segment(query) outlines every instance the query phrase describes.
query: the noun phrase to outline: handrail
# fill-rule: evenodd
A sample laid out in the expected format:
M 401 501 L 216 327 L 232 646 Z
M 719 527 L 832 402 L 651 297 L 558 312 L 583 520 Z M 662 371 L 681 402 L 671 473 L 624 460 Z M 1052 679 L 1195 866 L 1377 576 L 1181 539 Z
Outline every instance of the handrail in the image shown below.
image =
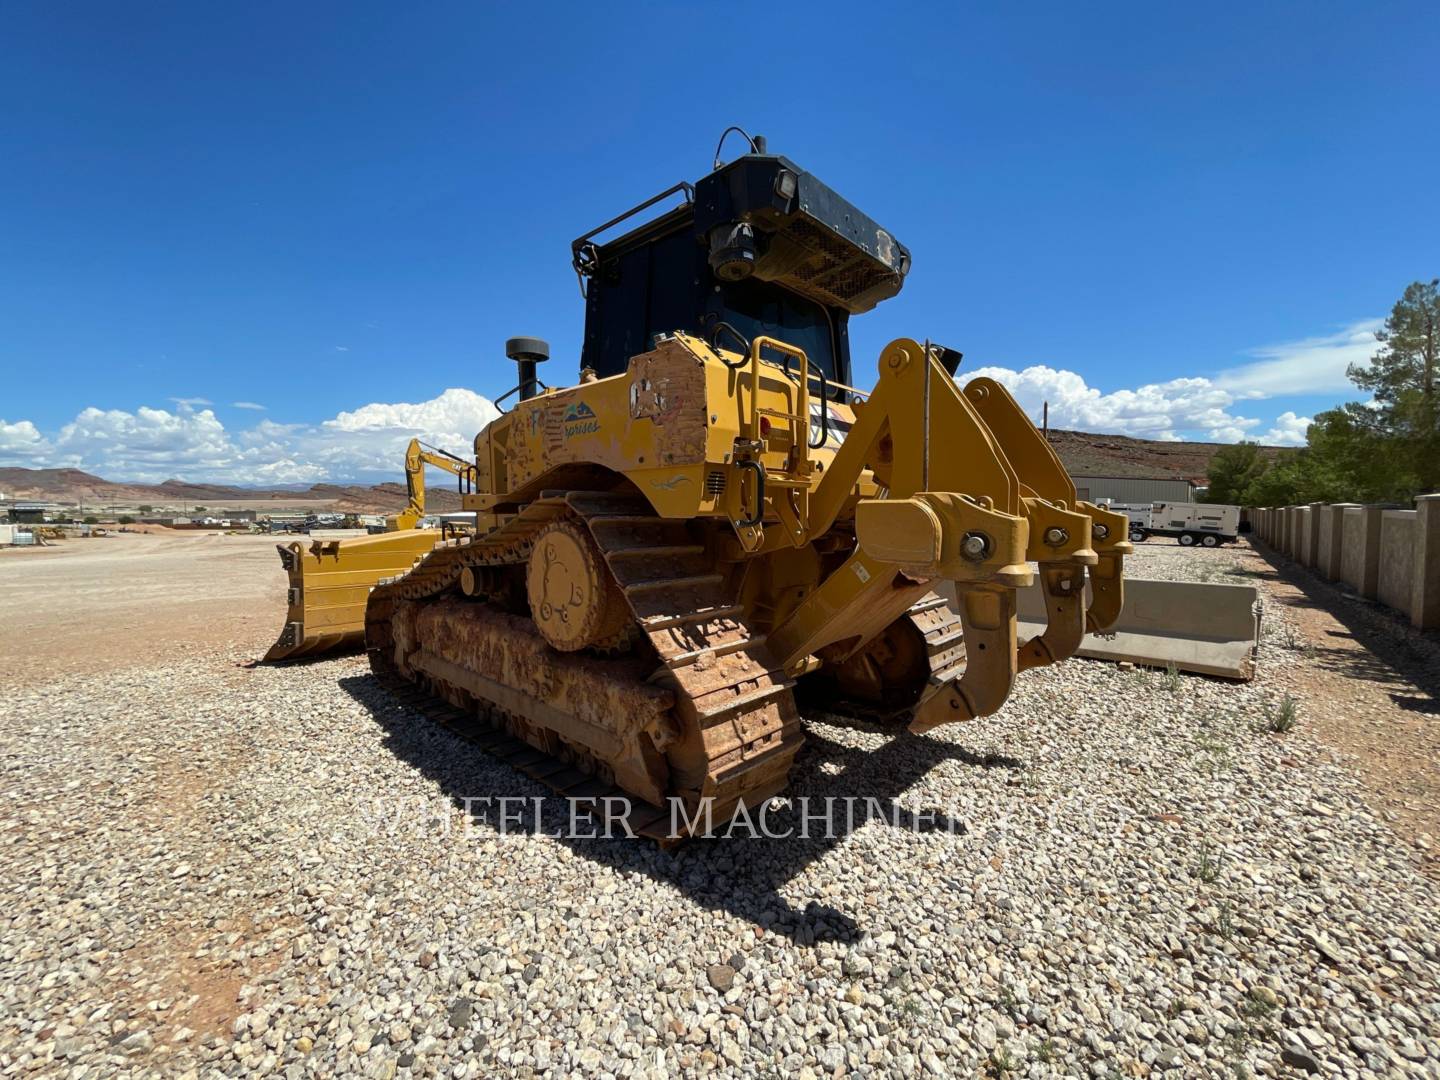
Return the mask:
M 572 265 L 580 282 L 581 294 L 585 296 L 584 279 L 597 271 L 598 249 L 592 238 L 678 192 L 684 192 L 684 205 L 694 205 L 695 189 L 689 182 L 682 181 L 591 230 L 572 241 Z
M 760 410 L 759 406 L 761 349 L 766 347 L 799 361 L 800 373 L 795 415 L 790 420 L 792 428 L 792 447 L 796 455 L 796 472 L 802 476 L 808 474 L 810 444 L 809 439 L 810 412 L 809 407 L 809 382 L 810 374 L 808 357 L 803 349 L 780 340 L 762 335 L 751 340 L 749 362 L 751 381 L 751 407 L 749 419 L 745 426 L 745 434 L 752 441 L 758 440 L 760 435 Z M 784 369 L 787 379 L 791 378 L 787 364 Z
M 829 385 L 823 368 L 817 367 L 813 374 L 805 373 L 809 377 L 818 377 L 820 384 L 820 393 L 821 403 L 819 409 L 820 423 L 818 440 L 808 443 L 810 449 L 819 449 L 824 447 L 828 441 L 829 429 L 829 411 L 828 407 L 829 393 Z M 790 373 L 790 357 L 786 357 L 784 368 L 788 377 Z M 805 436 L 809 440 L 809 417 L 806 417 Z
M 861 390 L 855 387 L 837 381 L 832 379 L 828 382 L 830 387 L 844 391 L 862 399 L 868 399 L 872 394 L 874 390 Z
M 750 469 L 755 473 L 756 483 L 754 504 L 755 508 L 753 515 L 736 521 L 736 525 L 742 528 L 753 528 L 759 526 L 763 523 L 765 506 L 765 487 L 766 473 L 763 464 L 759 461 L 751 459 L 738 461 L 738 467 L 743 470 Z
M 492 402 L 497 408 L 506 400 L 524 388 L 525 384 L 521 383 L 512 388 L 508 391 Z M 550 390 L 550 387 L 537 377 L 535 380 L 537 386 L 545 390 Z M 499 409 L 503 414 L 512 410 Z

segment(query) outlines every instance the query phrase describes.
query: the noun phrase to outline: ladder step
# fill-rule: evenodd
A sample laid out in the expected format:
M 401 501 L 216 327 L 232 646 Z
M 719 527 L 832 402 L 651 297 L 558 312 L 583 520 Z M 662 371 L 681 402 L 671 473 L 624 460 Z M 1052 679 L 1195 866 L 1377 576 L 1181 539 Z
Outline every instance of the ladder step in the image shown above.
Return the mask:
M 652 514 L 606 514 L 587 516 L 586 521 L 591 525 L 613 525 L 658 524 L 665 520 L 658 518 Z
M 657 631 L 685 625 L 698 624 L 724 618 L 733 618 L 739 616 L 743 609 L 738 605 L 725 605 L 699 609 L 682 614 L 651 616 L 640 621 L 647 632 Z
M 596 491 L 566 491 L 560 493 L 559 497 L 572 505 L 585 505 L 593 507 L 603 507 L 627 509 L 635 509 L 648 508 L 648 502 L 642 497 L 632 494 Z
M 658 557 L 686 556 L 704 553 L 704 545 L 696 544 L 684 544 L 682 545 L 669 545 L 637 546 L 611 549 L 605 552 L 607 559 L 625 559 L 651 556 Z
M 763 633 L 752 637 L 743 637 L 731 642 L 677 654 L 665 662 L 667 667 L 671 669 L 691 665 L 703 656 L 708 655 L 719 657 L 763 645 L 767 639 Z
M 683 588 L 715 584 L 723 581 L 723 576 L 720 572 L 686 577 L 654 579 L 636 582 L 623 586 L 625 593 L 646 592 L 669 588 Z

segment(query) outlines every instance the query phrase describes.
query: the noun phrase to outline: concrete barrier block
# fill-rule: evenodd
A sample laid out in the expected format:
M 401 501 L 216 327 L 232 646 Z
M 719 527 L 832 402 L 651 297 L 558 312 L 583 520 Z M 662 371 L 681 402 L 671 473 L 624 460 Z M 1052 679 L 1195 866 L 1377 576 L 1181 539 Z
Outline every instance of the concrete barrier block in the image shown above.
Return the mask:
M 1321 511 L 1316 569 L 1328 580 L 1334 581 L 1342 579 L 1342 554 L 1344 539 L 1344 514 L 1347 509 L 1358 508 L 1358 504 L 1338 503 L 1324 506 Z
M 1416 498 L 1412 585 L 1410 604 L 1411 624 L 1422 629 L 1440 628 L 1440 494 L 1429 494 Z
M 1124 604 L 1117 622 L 1103 635 L 1087 634 L 1077 654 L 1082 657 L 1163 667 L 1172 664 L 1179 669 L 1246 681 L 1254 676 L 1255 652 L 1259 635 L 1258 590 L 1252 585 L 1168 581 L 1126 578 Z M 1043 633 L 1047 622 L 1044 596 L 1039 585 L 1019 590 L 1017 628 L 1022 642 Z M 937 591 L 955 605 L 954 584 L 947 582 Z
M 1305 508 L 1304 527 L 1304 535 L 1302 539 L 1302 564 L 1311 568 L 1317 567 L 1319 558 L 1319 540 L 1321 520 L 1321 510 L 1324 504 L 1314 502 Z
M 1377 506 L 1363 506 L 1349 509 L 1344 512 L 1342 528 L 1341 579 L 1363 596 L 1373 599 L 1377 596 L 1380 554 L 1380 535 L 1382 508 Z
M 1411 607 L 1416 559 L 1415 554 L 1416 512 L 1412 510 L 1386 509 L 1381 512 L 1381 524 L 1379 548 L 1379 561 L 1376 597 L 1385 605 L 1408 614 Z

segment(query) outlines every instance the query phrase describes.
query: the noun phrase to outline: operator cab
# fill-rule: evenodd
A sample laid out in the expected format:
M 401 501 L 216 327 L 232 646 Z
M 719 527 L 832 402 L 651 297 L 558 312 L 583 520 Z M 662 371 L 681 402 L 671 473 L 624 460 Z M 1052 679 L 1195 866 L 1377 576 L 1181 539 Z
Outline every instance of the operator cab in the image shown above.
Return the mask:
M 751 152 L 711 172 L 694 185 L 682 182 L 572 242 L 573 259 L 587 303 L 582 363 L 603 378 L 625 372 L 631 357 L 653 349 L 656 336 L 686 331 L 732 351 L 745 352 L 756 335 L 772 336 L 804 349 L 812 368 L 822 370 L 828 383 L 852 383 L 847 320 L 899 292 L 910 267 L 910 252 L 870 218 L 785 157 L 765 154 L 764 139 L 755 139 Z M 593 238 L 678 193 L 685 200 L 679 205 L 613 239 L 597 242 Z

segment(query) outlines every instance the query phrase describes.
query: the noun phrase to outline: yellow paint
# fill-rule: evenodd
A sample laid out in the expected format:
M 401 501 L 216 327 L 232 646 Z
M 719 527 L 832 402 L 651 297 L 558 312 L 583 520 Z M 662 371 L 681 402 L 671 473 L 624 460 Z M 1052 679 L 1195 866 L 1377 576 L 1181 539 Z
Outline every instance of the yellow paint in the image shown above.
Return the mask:
M 718 349 L 697 337 L 676 333 L 632 360 L 623 374 L 541 394 L 518 404 L 475 437 L 474 494 L 465 497 L 482 533 L 508 521 L 547 490 L 632 487 L 661 517 L 715 522 L 720 563 L 741 563 L 740 603 L 765 628 L 775 661 L 792 672 L 811 669 L 817 652 L 852 655 L 941 582 L 953 582 L 967 646 L 964 676 L 929 689 L 917 710 L 917 728 L 990 713 L 1005 699 L 1019 669 L 1060 658 L 1084 625 L 1106 625 L 1118 610 L 1126 542 L 1123 518 L 1080 502 L 1060 461 L 1003 387 L 989 379 L 972 380 L 962 391 L 925 345 L 900 338 L 881 351 L 875 388 L 865 400 L 845 405 L 812 398 L 806 354 L 782 341 L 757 338 L 746 355 Z M 1034 578 L 1028 562 L 1039 562 L 1057 625 L 1019 661 L 1014 592 Z M 1100 599 L 1090 615 L 1069 590 L 1088 573 Z M 812 448 L 821 406 L 833 420 L 825 445 Z M 761 352 L 787 354 L 795 364 L 793 376 Z

